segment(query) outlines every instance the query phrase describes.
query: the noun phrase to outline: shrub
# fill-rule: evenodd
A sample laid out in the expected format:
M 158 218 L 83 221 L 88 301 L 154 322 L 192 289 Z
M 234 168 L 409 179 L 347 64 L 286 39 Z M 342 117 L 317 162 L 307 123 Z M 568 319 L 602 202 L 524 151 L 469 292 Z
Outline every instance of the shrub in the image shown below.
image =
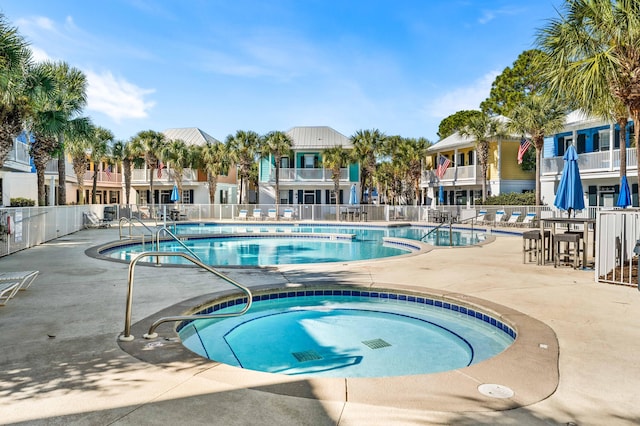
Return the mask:
M 10 201 L 10 207 L 28 207 L 35 206 L 35 200 L 28 199 L 20 197 L 18 198 L 11 198 Z
M 535 192 L 527 192 L 523 193 L 507 193 L 494 196 L 487 197 L 486 201 L 483 203 L 481 199 L 475 200 L 476 205 L 535 205 Z

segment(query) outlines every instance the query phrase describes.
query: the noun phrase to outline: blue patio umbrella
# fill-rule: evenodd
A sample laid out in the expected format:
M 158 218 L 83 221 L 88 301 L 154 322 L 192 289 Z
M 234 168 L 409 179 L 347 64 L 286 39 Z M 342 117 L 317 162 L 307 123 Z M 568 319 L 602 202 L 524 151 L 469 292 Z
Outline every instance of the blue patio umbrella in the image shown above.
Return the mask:
M 570 216 L 571 211 L 581 210 L 585 209 L 583 190 L 578 164 L 578 155 L 573 145 L 570 145 L 564 155 L 564 166 L 554 202 L 554 205 L 561 210 L 568 211 Z
M 619 207 L 625 208 L 632 205 L 630 189 L 628 183 L 626 176 L 623 176 L 621 180 L 620 191 L 618 199 L 615 205 Z
M 349 199 L 349 203 L 350 205 L 354 205 L 358 204 L 358 200 L 356 186 L 354 183 L 351 187 Z
M 170 199 L 172 202 L 176 202 L 180 200 L 180 197 L 178 191 L 177 185 L 174 185 L 173 189 L 171 193 Z
M 439 189 L 439 203 L 443 204 L 444 202 L 444 190 L 443 186 L 440 186 Z

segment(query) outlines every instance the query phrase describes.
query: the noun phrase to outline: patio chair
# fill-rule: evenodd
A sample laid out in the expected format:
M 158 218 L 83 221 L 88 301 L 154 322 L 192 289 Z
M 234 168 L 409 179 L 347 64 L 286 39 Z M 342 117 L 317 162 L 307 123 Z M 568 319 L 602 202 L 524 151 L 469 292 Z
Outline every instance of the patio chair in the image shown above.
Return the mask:
M 521 226 L 528 227 L 534 227 L 535 225 L 536 212 L 531 212 L 527 213 L 520 224 Z
M 294 219 L 293 218 L 293 210 L 291 209 L 285 209 L 283 215 L 283 219 L 290 220 Z
M 496 225 L 496 226 L 502 223 L 505 217 L 505 211 L 503 210 L 497 210 L 495 214 L 494 225 Z
M 110 222 L 99 218 L 94 212 L 84 212 L 83 215 L 84 221 L 83 219 L 83 224 L 85 228 L 105 228 L 110 227 Z
M 267 219 L 272 220 L 276 220 L 277 218 L 277 211 L 275 208 L 271 208 L 269 209 L 268 210 L 268 214 Z
M 485 210 L 480 210 L 476 218 L 476 223 L 479 224 L 486 223 L 487 221 L 487 211 Z
M 507 226 L 517 226 L 518 224 L 518 222 L 521 216 L 521 212 L 517 211 L 516 212 L 512 212 L 509 218 L 506 223 Z
M 247 214 L 249 212 L 245 209 L 241 209 L 237 218 L 239 220 L 247 220 Z
M 257 209 L 253 209 L 252 215 L 248 217 L 251 219 L 256 220 L 263 220 L 262 211 L 260 208 L 255 208 Z
M 16 271 L 14 272 L 0 272 L 0 284 L 7 282 L 19 282 L 19 290 L 26 290 L 33 282 L 39 276 L 39 271 Z

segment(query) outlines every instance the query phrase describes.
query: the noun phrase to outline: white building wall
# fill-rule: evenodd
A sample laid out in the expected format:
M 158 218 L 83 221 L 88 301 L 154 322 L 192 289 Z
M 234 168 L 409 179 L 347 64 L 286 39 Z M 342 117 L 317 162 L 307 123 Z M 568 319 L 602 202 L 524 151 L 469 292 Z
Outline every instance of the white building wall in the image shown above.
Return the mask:
M 3 206 L 10 206 L 10 198 L 24 198 L 33 200 L 37 202 L 37 178 L 35 173 L 9 172 L 0 172 L 3 184 L 2 192 L 3 196 L 0 202 Z

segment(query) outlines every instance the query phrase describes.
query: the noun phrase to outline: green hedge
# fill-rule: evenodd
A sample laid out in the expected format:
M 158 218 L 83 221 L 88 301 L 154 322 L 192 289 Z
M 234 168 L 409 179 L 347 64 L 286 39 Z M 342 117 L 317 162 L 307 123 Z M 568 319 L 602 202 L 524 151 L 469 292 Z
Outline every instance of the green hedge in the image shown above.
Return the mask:
M 28 199 L 24 198 L 11 198 L 10 201 L 10 207 L 28 207 L 35 206 L 35 200 Z
M 497 196 L 492 196 L 486 198 L 488 199 L 484 202 L 480 199 L 475 200 L 475 205 L 535 205 L 535 192 L 527 192 L 525 193 L 511 193 L 501 194 Z

